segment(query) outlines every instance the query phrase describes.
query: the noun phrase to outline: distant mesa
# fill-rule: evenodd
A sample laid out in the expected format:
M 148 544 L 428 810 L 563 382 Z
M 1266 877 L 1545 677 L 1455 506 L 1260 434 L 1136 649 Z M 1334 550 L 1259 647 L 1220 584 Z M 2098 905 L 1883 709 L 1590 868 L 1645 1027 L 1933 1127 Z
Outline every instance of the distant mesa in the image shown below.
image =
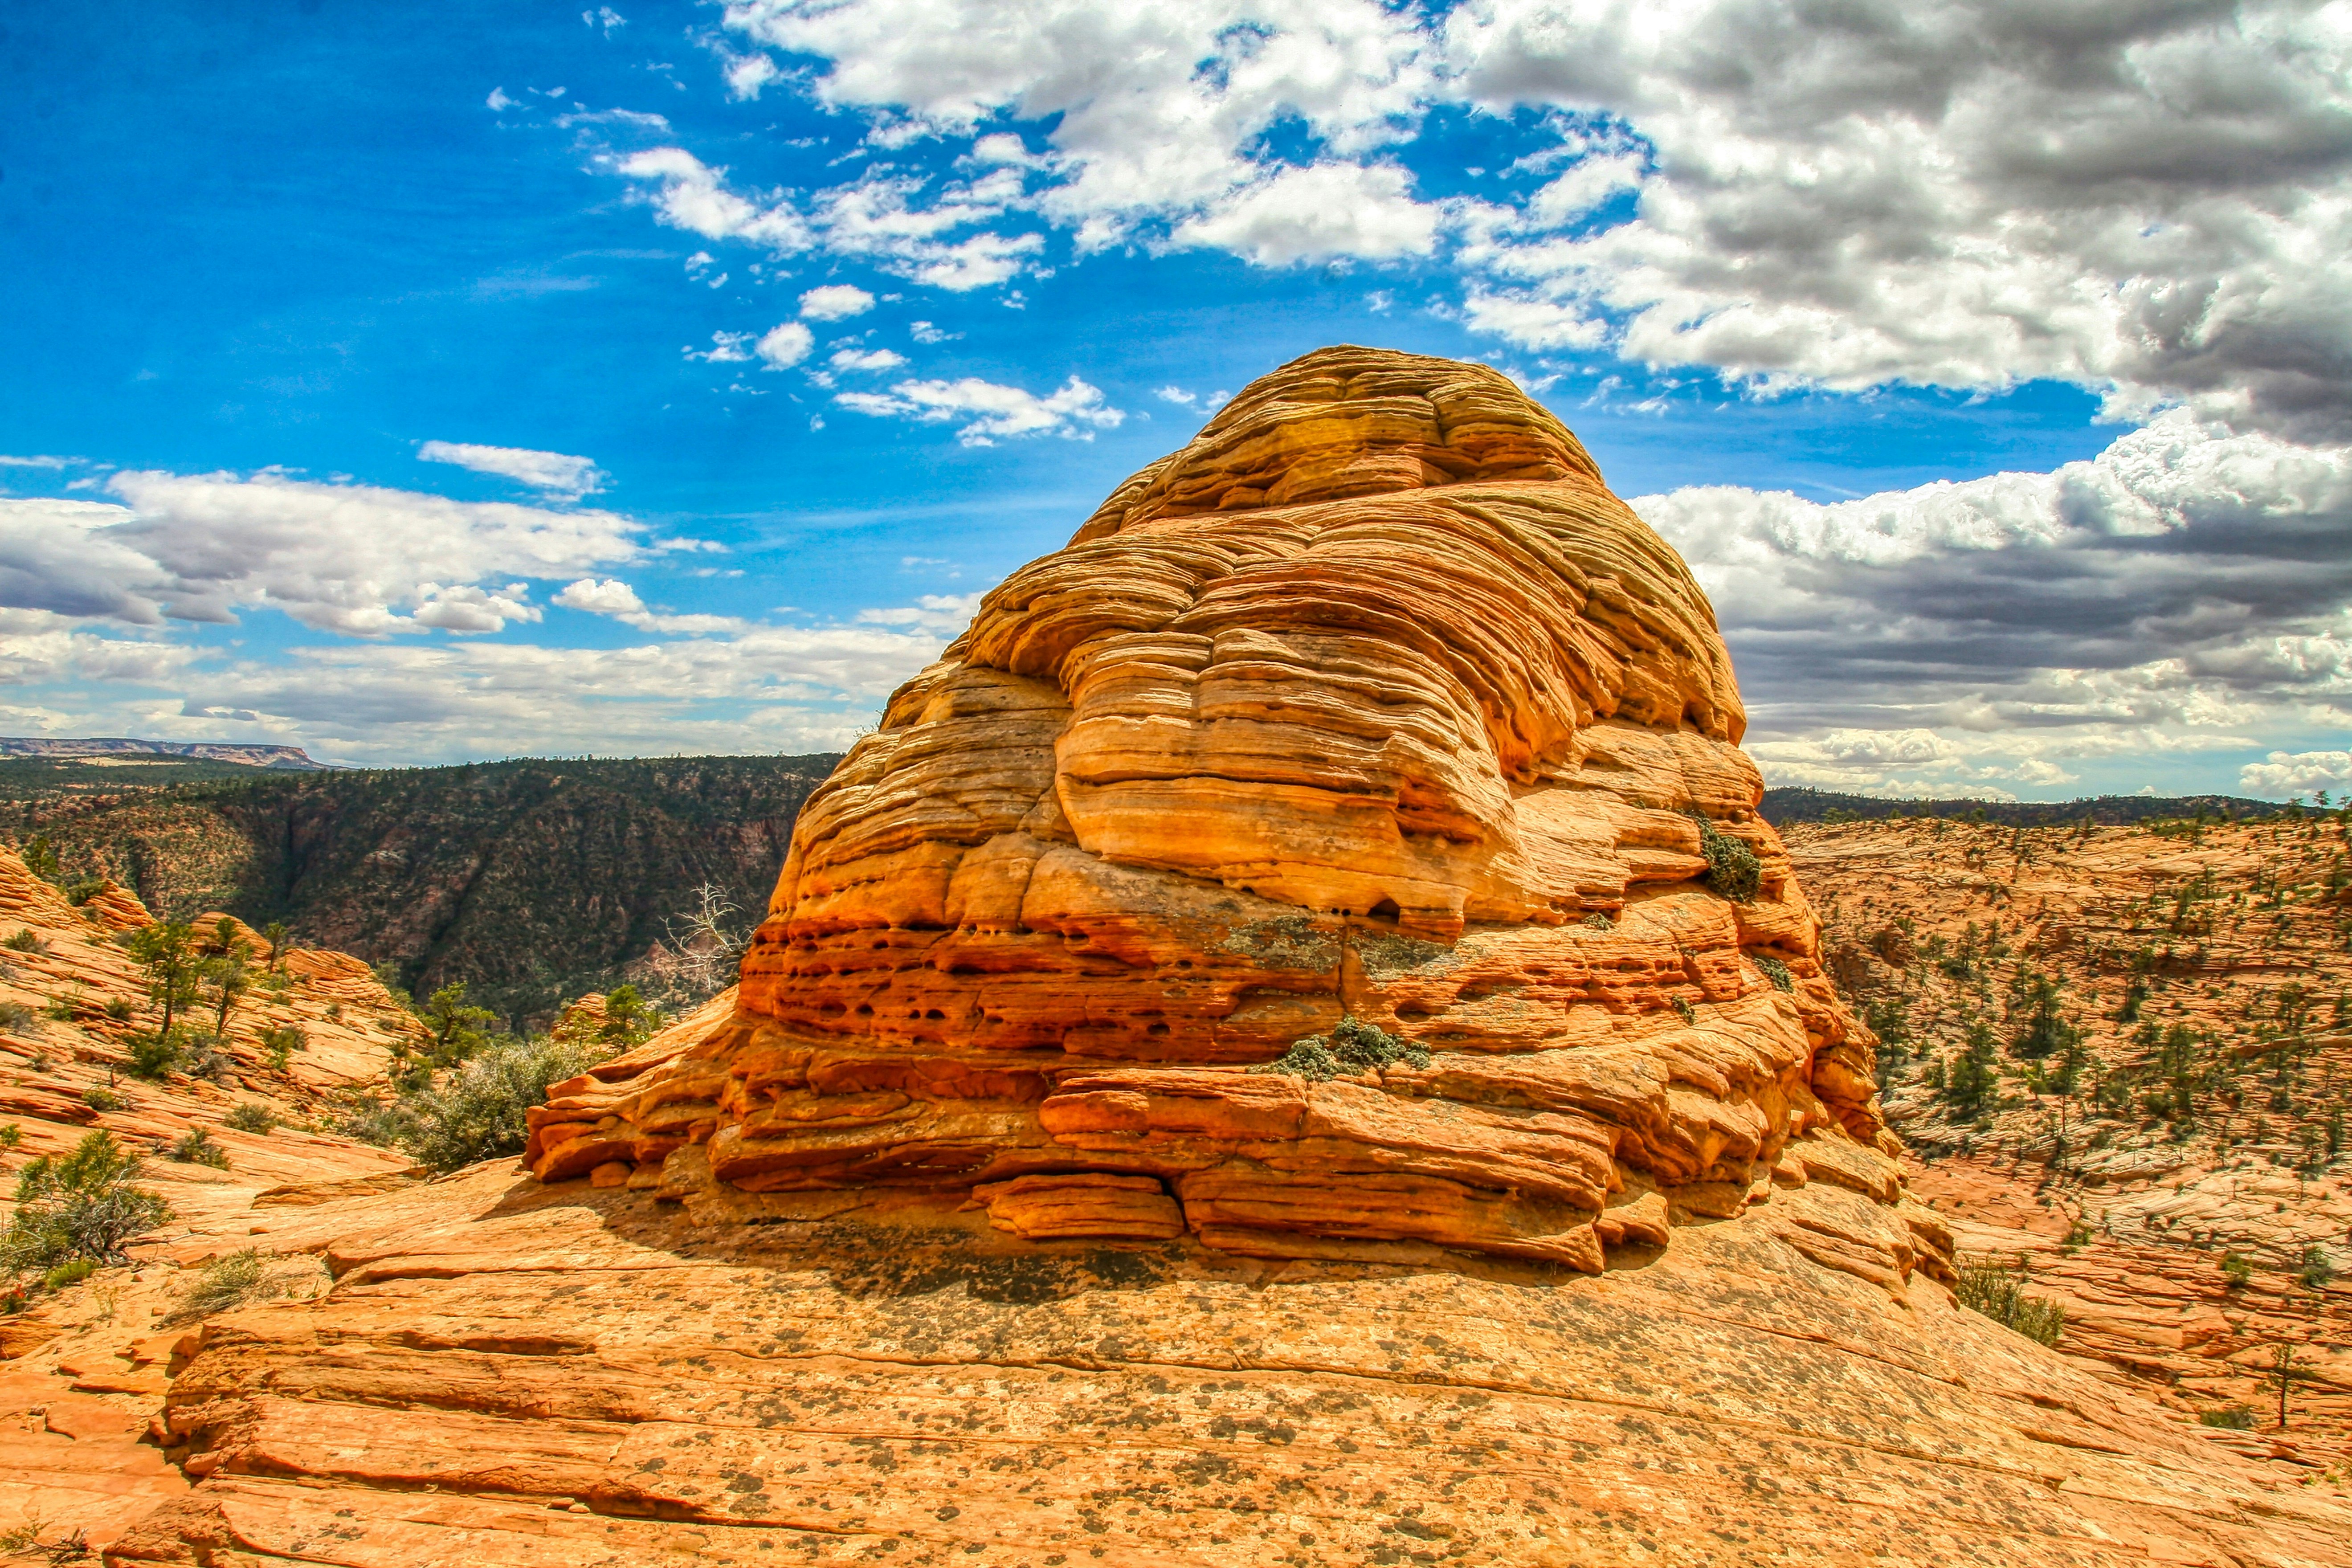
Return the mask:
M 137 761 L 141 759 L 188 759 L 230 763 L 263 769 L 285 771 L 325 771 L 334 766 L 313 759 L 299 746 L 214 742 L 174 742 L 130 738 L 58 739 L 40 737 L 0 737 L 0 757 Z

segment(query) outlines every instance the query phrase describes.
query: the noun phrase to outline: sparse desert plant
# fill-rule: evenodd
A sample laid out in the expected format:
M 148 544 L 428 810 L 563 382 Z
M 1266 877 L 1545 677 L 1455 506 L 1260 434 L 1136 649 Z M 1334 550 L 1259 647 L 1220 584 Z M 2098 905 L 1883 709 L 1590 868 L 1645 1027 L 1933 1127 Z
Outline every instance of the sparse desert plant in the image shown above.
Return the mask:
M 1402 1061 L 1416 1068 L 1427 1068 L 1432 1058 L 1426 1048 L 1361 1020 L 1347 1016 L 1327 1036 L 1308 1036 L 1294 1043 L 1284 1057 L 1249 1069 L 1255 1073 L 1298 1077 L 1313 1081 L 1324 1081 L 1346 1074 L 1375 1070 Z
M 159 1031 L 132 1034 L 125 1042 L 129 1056 L 129 1068 L 133 1076 L 159 1082 L 179 1068 L 184 1054 L 183 1043 L 177 1033 Z
M 2234 1404 L 2220 1408 L 2200 1412 L 2199 1417 L 2200 1424 L 2210 1427 L 2235 1430 L 2249 1430 L 2254 1426 L 2255 1414 L 2251 1408 L 2242 1404 Z
M 29 927 L 21 927 L 0 943 L 8 950 L 28 953 L 42 953 L 48 951 L 48 942 Z
M 133 1010 L 132 1004 L 126 998 L 116 997 L 109 999 L 103 1005 L 102 1011 L 109 1019 L 119 1022 L 126 1021 L 131 1016 Z
M 83 1090 L 81 1098 L 91 1109 L 102 1112 L 113 1112 L 127 1109 L 129 1102 L 126 1098 L 107 1086 L 90 1085 Z
M 291 1053 L 308 1049 L 307 1037 L 300 1026 L 289 1024 L 261 1030 L 258 1039 L 268 1064 L 273 1070 L 285 1071 L 289 1065 Z
M 0 1000 L 0 1032 L 21 1033 L 31 1026 L 36 1016 L 34 1009 L 26 1004 L 12 1000 Z
M 192 1032 L 184 1037 L 184 1056 L 177 1069 L 194 1079 L 211 1079 L 218 1077 L 233 1065 L 221 1049 L 222 1041 L 216 1036 Z
M 604 1042 L 501 1037 L 493 1038 L 468 1061 L 430 1081 L 413 1083 L 394 1099 L 355 1101 L 336 1121 L 336 1130 L 368 1142 L 401 1148 L 435 1170 L 453 1171 L 480 1161 L 520 1152 L 527 1140 L 526 1111 L 544 1102 L 548 1085 L 576 1076 L 614 1053 Z
M 226 1126 L 237 1131 L 266 1135 L 278 1126 L 279 1119 L 270 1107 L 255 1101 L 245 1101 L 236 1105 L 222 1118 Z
M 81 1257 L 58 1265 L 48 1270 L 43 1277 L 43 1284 L 51 1290 L 61 1290 L 88 1278 L 99 1266 L 96 1259 L 87 1257 Z
M 1723 833 L 1703 814 L 1692 813 L 1701 837 L 1701 852 L 1708 866 L 1704 879 L 1715 891 L 1733 902 L 1751 902 L 1761 888 L 1761 864 L 1754 853 L 1743 841 Z
M 193 929 L 188 921 L 161 921 L 131 930 L 120 939 L 130 953 L 146 971 L 150 997 L 162 1011 L 157 1034 L 170 1036 L 180 1012 L 197 999 L 201 959 Z
M 2045 1346 L 2055 1346 L 2063 1332 L 2064 1315 L 2063 1305 L 2024 1293 L 2025 1276 L 2021 1268 L 1998 1258 L 1964 1259 L 1955 1289 L 1958 1303 Z
M 1786 993 L 1793 991 L 1793 976 L 1784 962 L 1769 954 L 1756 954 L 1750 956 L 1759 971 L 1776 990 Z
M 272 1300 L 286 1294 L 289 1280 L 284 1274 L 271 1272 L 272 1256 L 249 1247 L 226 1255 L 205 1266 L 190 1289 L 166 1321 L 174 1324 L 191 1321 L 238 1308 L 257 1300 Z
M 71 1024 L 77 1016 L 78 1009 L 75 1001 L 70 997 L 62 994 L 52 997 L 41 1011 L 43 1016 L 53 1021 Z
M 14 1123 L 0 1125 L 0 1149 L 14 1149 L 19 1146 L 22 1141 L 22 1130 L 20 1124 Z
M 1594 911 L 1584 916 L 1579 923 L 1584 927 L 1600 931 L 1613 931 L 1615 923 L 1607 913 L 1601 911 Z
M 168 1157 L 175 1163 L 199 1164 L 217 1169 L 227 1169 L 229 1162 L 227 1155 L 213 1137 L 209 1130 L 201 1126 L 191 1126 L 167 1148 Z
M 2252 1271 L 2251 1261 L 2234 1251 L 2224 1253 L 2219 1267 L 2224 1278 L 2225 1289 L 2242 1289 L 2251 1282 Z
M 165 1223 L 172 1212 L 160 1194 L 131 1185 L 141 1168 L 139 1160 L 121 1149 L 107 1131 L 89 1132 L 72 1152 L 61 1157 L 41 1156 L 19 1171 L 15 1194 L 16 1207 L 5 1234 L 0 1234 L 0 1271 L 45 1270 L 79 1257 L 120 1263 L 125 1243 Z
M 2301 1283 L 2307 1289 L 2315 1290 L 2324 1289 L 2334 1279 L 2336 1270 L 2326 1248 L 2316 1244 L 2305 1247 L 2301 1255 L 2298 1275 Z

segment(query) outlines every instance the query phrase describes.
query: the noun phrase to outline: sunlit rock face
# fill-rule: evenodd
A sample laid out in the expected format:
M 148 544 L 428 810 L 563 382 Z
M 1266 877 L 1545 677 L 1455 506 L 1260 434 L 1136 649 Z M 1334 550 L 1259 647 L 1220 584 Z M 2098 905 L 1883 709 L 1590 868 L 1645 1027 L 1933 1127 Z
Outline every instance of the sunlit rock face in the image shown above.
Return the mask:
M 530 1160 L 538 1174 L 767 1194 L 907 1187 L 968 1198 L 1013 1237 L 1174 1238 L 1255 1257 L 1409 1261 L 1468 1251 L 1600 1270 L 1611 1247 L 1669 1245 L 1675 1224 L 1738 1213 L 1779 1169 L 1836 1168 L 1873 1200 L 1834 1243 L 1851 1269 L 1898 1288 L 1921 1260 L 1941 1271 L 1934 1229 L 1904 1223 L 1871 1097 L 1868 1041 L 1821 973 L 1816 922 L 1767 823 L 1730 664 L 1706 599 L 1678 556 L 1610 491 L 1571 433 L 1488 367 L 1345 346 L 1307 354 L 1253 384 L 1185 447 L 1125 482 L 1062 549 L 1013 574 L 807 804 L 731 1013 L 687 1045 L 606 1065 L 539 1110 Z M 1290 1047 L 1343 1023 L 1377 1046 L 1323 1079 Z M 1752 895 L 1709 869 L 1707 839 L 1753 853 Z

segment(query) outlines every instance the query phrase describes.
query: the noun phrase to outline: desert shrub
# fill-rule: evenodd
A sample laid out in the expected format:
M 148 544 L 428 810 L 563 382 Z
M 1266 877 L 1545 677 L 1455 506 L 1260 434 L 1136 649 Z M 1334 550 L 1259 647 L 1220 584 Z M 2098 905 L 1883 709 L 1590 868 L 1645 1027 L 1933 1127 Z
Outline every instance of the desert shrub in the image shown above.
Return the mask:
M 36 1016 L 34 1009 L 26 1004 L 11 1000 L 0 1000 L 0 1031 L 22 1032 L 32 1024 Z
M 527 1140 L 526 1111 L 545 1100 L 548 1085 L 576 1076 L 614 1053 L 602 1042 L 506 1037 L 492 1038 L 468 1060 L 431 1081 L 413 1084 L 391 1100 L 358 1101 L 337 1120 L 336 1130 L 371 1142 L 401 1148 L 426 1165 L 445 1173 L 487 1159 L 520 1152 Z
M 2061 1304 L 2024 1294 L 2022 1271 L 1998 1258 L 1965 1260 L 1954 1292 L 1959 1304 L 2045 1346 L 2055 1346 L 2063 1331 L 2064 1314 Z
M 1606 912 L 1595 911 L 1584 916 L 1579 923 L 1583 927 L 1601 931 L 1613 930 L 1615 923 Z
M 2298 1275 L 2300 1281 L 2305 1288 L 2315 1290 L 2323 1289 L 2335 1277 L 2336 1270 L 2326 1247 L 2315 1244 L 2305 1248 L 2301 1256 Z
M 227 1169 L 229 1163 L 226 1153 L 213 1138 L 209 1129 L 193 1125 L 167 1148 L 168 1157 L 175 1163 L 200 1164 L 217 1169 Z
M 1249 1069 L 1256 1073 L 1296 1077 L 1310 1081 L 1327 1081 L 1340 1076 L 1343 1069 L 1321 1037 L 1307 1037 L 1293 1044 L 1282 1058 Z
M 0 1149 L 15 1149 L 22 1142 L 22 1130 L 20 1124 L 14 1123 L 0 1125 Z
M 32 953 L 47 952 L 48 946 L 47 942 L 29 927 L 22 927 L 1 942 L 0 946 L 12 951 Z
M 81 1097 L 84 1102 L 93 1110 L 102 1112 L 119 1111 L 126 1109 L 129 1103 L 126 1098 L 105 1086 L 92 1085 L 85 1089 Z
M 2243 1288 L 2251 1281 L 2252 1271 L 2252 1262 L 2242 1255 L 2233 1251 L 2225 1253 L 2219 1265 L 2225 1280 L 2225 1289 L 2233 1289 Z
M 1793 991 L 1793 976 L 1783 961 L 1769 955 L 1753 955 L 1753 961 L 1768 981 L 1775 989 L 1785 993 Z
M 129 1069 L 135 1077 L 160 1082 L 179 1068 L 184 1054 L 182 1039 L 176 1032 L 168 1033 L 160 1031 L 134 1033 L 124 1041 L 129 1056 Z
M 169 1220 L 172 1212 L 160 1194 L 131 1185 L 140 1170 L 140 1161 L 121 1149 L 110 1133 L 102 1130 L 89 1133 L 64 1157 L 40 1156 L 20 1170 L 14 1196 L 17 1207 L 5 1234 L 0 1234 L 0 1269 L 12 1273 L 49 1268 L 79 1257 L 104 1262 L 123 1261 L 123 1245 Z
M 2225 1407 L 2200 1412 L 2199 1417 L 2200 1424 L 2211 1427 L 2236 1430 L 2249 1430 L 2254 1426 L 2254 1412 L 2248 1406 L 2242 1405 L 2232 1405 Z
M 224 1124 L 234 1130 L 258 1134 L 268 1134 L 278 1124 L 279 1119 L 268 1106 L 255 1101 L 245 1101 L 233 1106 L 224 1118 Z
M 207 1265 L 171 1316 L 173 1322 L 191 1321 L 234 1309 L 258 1296 L 275 1296 L 281 1289 L 269 1277 L 265 1255 L 256 1248 L 249 1247 L 228 1254 Z
M 1249 1069 L 1255 1073 L 1290 1076 L 1323 1082 L 1343 1074 L 1375 1070 L 1402 1061 L 1416 1068 L 1427 1068 L 1432 1058 L 1426 1048 L 1352 1016 L 1344 1016 L 1328 1036 L 1308 1036 L 1293 1044 L 1282 1058 Z
M 102 1011 L 109 1019 L 119 1022 L 129 1020 L 134 1008 L 128 998 L 115 997 L 110 999 L 103 1005 Z
M 41 1011 L 43 1016 L 53 1021 L 67 1023 L 74 1022 L 78 1011 L 75 1001 L 65 994 L 52 997 Z
M 222 1049 L 222 1040 L 215 1035 L 191 1032 L 184 1038 L 184 1055 L 178 1070 L 192 1078 L 214 1079 L 234 1066 Z
M 86 906 L 89 900 L 106 889 L 110 879 L 101 875 L 88 874 L 68 880 L 62 886 L 61 890 L 69 905 L 76 908 Z
M 1686 998 L 1677 995 L 1671 999 L 1671 1005 L 1685 1026 L 1696 1026 L 1696 1009 Z
M 49 1289 L 61 1290 L 85 1279 L 99 1267 L 95 1258 L 81 1257 L 58 1265 L 47 1271 L 43 1278 L 43 1283 Z
M 260 1032 L 259 1041 L 270 1067 L 275 1070 L 282 1071 L 288 1068 L 292 1052 L 308 1050 L 307 1036 L 299 1025 L 287 1025 L 266 1029 Z
M 1744 842 L 1720 832 L 1706 816 L 1694 812 L 1693 816 L 1700 830 L 1702 854 L 1708 868 L 1704 879 L 1716 892 L 1735 902 L 1751 902 L 1761 888 L 1761 867 L 1759 858 Z

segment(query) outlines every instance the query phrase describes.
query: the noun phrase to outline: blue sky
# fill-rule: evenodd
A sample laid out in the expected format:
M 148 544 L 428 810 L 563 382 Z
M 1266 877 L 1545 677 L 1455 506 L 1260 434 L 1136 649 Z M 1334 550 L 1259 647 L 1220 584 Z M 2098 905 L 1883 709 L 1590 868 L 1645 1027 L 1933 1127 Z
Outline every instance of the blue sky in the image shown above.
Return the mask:
M 963 623 L 974 594 L 1066 536 L 1118 479 L 1187 438 L 1224 394 L 1302 351 L 1346 340 L 1496 363 L 1559 413 L 1714 593 L 1753 714 L 1751 747 L 1776 783 L 2047 798 L 2147 787 L 2277 794 L 2352 782 L 2345 251 L 2344 37 L 2291 7 L 2176 7 L 2056 36 L 1995 5 L 1903 6 L 1822 31 L 1770 5 L 1173 0 L 1145 16 L 1072 0 L 759 0 L 741 5 L 437 5 L 428 16 L 331 0 L 11 16 L 1 128 L 0 730 L 298 742 L 341 760 L 401 763 L 516 753 L 835 749 Z M 2199 87 L 2218 58 L 2237 71 L 2234 97 Z

